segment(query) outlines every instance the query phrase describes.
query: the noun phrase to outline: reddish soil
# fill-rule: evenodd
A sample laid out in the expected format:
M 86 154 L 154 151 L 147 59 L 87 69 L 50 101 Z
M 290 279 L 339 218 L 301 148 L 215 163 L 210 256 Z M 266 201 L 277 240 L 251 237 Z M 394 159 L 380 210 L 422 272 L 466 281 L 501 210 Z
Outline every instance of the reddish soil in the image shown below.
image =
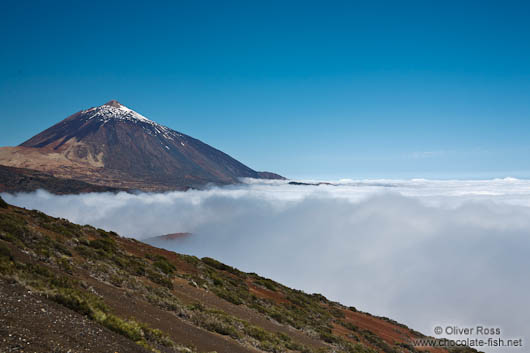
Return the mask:
M 350 310 L 344 310 L 345 317 L 344 321 L 349 322 L 362 329 L 368 330 L 378 336 L 391 346 L 399 342 L 409 343 L 411 339 L 419 338 L 408 329 L 392 323 L 383 319 L 360 312 L 354 312 Z M 339 325 L 335 325 L 333 332 L 344 337 L 351 333 L 350 331 Z M 446 353 L 446 350 L 438 348 L 427 347 L 420 349 L 433 353 Z
M 282 303 L 286 303 L 290 302 L 280 293 L 255 285 L 249 278 L 246 282 L 250 292 L 256 296 L 260 298 L 267 299 L 271 300 L 278 304 Z

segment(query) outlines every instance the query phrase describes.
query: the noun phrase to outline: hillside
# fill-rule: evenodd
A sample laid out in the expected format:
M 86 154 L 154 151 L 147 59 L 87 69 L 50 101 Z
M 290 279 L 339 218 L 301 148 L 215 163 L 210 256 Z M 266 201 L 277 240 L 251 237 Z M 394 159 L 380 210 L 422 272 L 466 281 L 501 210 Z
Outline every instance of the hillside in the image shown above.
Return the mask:
M 8 192 L 12 193 L 19 192 L 32 192 L 39 189 L 43 189 L 55 194 L 75 194 L 91 192 L 110 192 L 127 191 L 121 189 L 90 184 L 82 181 L 62 178 L 56 178 L 49 174 L 34 170 L 10 167 L 0 165 L 0 192 Z
M 308 294 L 287 287 L 253 273 L 245 273 L 210 258 L 201 259 L 164 250 L 87 225 L 81 226 L 34 211 L 10 206 L 0 199 L 0 325 L 4 339 L 0 341 L 0 352 L 26 351 L 37 352 L 203 352 L 234 353 L 267 352 L 366 352 L 417 352 L 422 350 L 410 346 L 410 341 L 423 335 L 389 319 L 373 316 L 328 300 L 320 294 Z M 439 347 L 429 352 L 448 352 Z
M 26 141 L 19 146 L 0 148 L 0 165 L 37 170 L 61 178 L 72 179 L 107 187 L 151 191 L 182 190 L 192 187 L 200 187 L 209 183 L 222 184 L 236 183 L 242 178 L 278 179 L 283 177 L 273 173 L 255 171 L 223 152 L 199 140 L 159 124 L 124 106 L 113 99 L 106 104 L 77 112 Z

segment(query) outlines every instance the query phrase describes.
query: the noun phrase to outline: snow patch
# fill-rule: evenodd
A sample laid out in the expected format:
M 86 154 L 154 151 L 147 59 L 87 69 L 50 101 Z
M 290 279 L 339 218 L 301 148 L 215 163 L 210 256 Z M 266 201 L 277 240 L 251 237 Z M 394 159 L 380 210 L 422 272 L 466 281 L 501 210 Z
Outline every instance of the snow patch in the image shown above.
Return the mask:
M 129 108 L 116 102 L 116 103 L 112 105 L 106 104 L 101 106 L 88 109 L 81 112 L 84 115 L 88 115 L 87 120 L 97 119 L 103 122 L 103 124 L 113 120 L 129 121 L 138 124 L 138 123 L 142 124 L 142 128 L 149 134 L 155 136 L 160 135 L 167 140 L 175 140 L 176 137 L 180 137 L 184 136 L 169 128 L 159 124 L 151 120 Z

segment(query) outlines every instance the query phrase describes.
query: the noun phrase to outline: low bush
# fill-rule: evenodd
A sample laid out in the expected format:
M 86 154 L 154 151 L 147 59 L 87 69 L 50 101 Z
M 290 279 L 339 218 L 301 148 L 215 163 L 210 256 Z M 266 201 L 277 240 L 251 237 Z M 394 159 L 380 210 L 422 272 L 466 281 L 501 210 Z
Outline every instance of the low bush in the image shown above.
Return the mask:
M 165 276 L 159 273 L 150 270 L 146 272 L 146 277 L 150 280 L 155 283 L 163 286 L 169 289 L 173 289 L 173 284 L 171 280 Z
M 263 278 L 258 278 L 260 279 L 255 280 L 254 283 L 261 286 L 266 288 L 272 291 L 276 291 L 277 289 L 274 282 L 272 280 Z
M 176 269 L 174 265 L 168 262 L 168 260 L 164 257 L 159 257 L 154 261 L 153 265 L 157 268 L 159 269 L 166 274 L 172 274 Z
M 106 315 L 105 319 L 102 322 L 102 324 L 113 331 L 122 335 L 136 342 L 143 340 L 143 331 L 140 325 L 136 321 L 130 320 L 124 320 L 117 317 L 113 315 Z
M 95 314 L 92 308 L 84 296 L 74 290 L 63 290 L 65 291 L 60 291 L 50 298 L 60 304 L 83 315 L 89 316 L 93 316 Z
M 222 263 L 214 259 L 208 257 L 205 257 L 200 260 L 207 265 L 219 270 L 225 271 L 234 274 L 238 276 L 242 276 L 242 272 L 238 270 L 237 269 Z
M 12 241 L 16 238 L 21 239 L 23 238 L 26 231 L 26 226 L 27 222 L 21 217 L 17 215 L 0 214 L 0 237 L 5 240 Z
M 2 243 L 0 243 L 0 261 L 7 260 L 11 261 L 13 259 L 12 256 L 10 249 L 4 244 Z
M 221 298 L 226 300 L 236 305 L 240 305 L 244 303 L 242 299 L 234 293 L 233 292 L 222 287 L 216 287 L 211 290 L 215 293 L 215 294 Z
M 108 253 L 113 253 L 116 249 L 116 243 L 114 239 L 110 238 L 101 238 L 90 241 L 88 245 L 93 248 L 96 249 L 100 249 Z

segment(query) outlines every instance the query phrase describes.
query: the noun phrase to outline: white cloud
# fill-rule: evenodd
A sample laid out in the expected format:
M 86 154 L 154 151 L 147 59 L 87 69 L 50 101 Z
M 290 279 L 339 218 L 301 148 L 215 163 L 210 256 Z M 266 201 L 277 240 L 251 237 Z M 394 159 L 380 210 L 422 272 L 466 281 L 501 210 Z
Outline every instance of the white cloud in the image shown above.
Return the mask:
M 248 180 L 247 184 L 206 190 L 157 194 L 96 194 L 56 196 L 43 192 L 2 196 L 10 203 L 36 209 L 83 224 L 87 223 L 141 239 L 156 235 L 190 231 L 194 236 L 181 241 L 158 243 L 175 251 L 213 257 L 247 271 L 253 271 L 308 292 L 320 292 L 331 298 L 375 314 L 388 316 L 430 335 L 436 324 L 464 327 L 481 324 L 502 329 L 502 338 L 530 338 L 530 309 L 527 304 L 530 282 L 528 272 L 530 262 L 530 181 L 507 178 L 480 181 L 378 180 L 339 180 L 330 185 L 296 186 L 285 182 Z

